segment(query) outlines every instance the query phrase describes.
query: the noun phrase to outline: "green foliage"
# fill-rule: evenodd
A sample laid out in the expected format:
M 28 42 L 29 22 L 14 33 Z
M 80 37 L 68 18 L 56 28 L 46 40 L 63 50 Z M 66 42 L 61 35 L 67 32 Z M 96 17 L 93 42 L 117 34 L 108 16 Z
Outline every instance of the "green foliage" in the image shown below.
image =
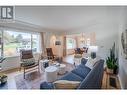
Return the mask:
M 110 50 L 110 55 L 106 60 L 107 67 L 110 69 L 114 69 L 117 65 L 118 67 L 117 63 L 117 59 L 115 55 L 115 42 L 113 46 Z

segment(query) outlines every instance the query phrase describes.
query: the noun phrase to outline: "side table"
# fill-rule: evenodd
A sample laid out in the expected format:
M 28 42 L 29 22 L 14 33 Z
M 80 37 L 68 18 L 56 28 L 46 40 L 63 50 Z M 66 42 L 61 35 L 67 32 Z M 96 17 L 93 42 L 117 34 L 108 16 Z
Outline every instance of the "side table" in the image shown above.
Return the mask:
M 49 66 L 49 62 L 48 64 L 49 60 L 45 59 L 44 60 L 40 60 L 39 62 L 40 68 L 40 72 L 45 71 L 45 68 Z
M 45 71 L 45 77 L 47 82 L 54 82 L 57 78 L 57 76 L 58 68 L 54 66 L 50 66 L 46 68 Z

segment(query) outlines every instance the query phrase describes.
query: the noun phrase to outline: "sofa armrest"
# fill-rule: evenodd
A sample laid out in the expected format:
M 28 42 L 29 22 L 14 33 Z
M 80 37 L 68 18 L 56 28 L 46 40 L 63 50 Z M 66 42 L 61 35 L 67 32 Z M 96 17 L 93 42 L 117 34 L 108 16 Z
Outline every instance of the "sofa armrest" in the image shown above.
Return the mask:
M 40 89 L 54 89 L 54 87 L 52 83 L 44 82 L 40 84 Z
M 88 74 L 84 80 L 83 80 L 78 88 L 79 89 L 101 89 L 103 77 L 104 67 L 103 69 L 104 64 L 104 60 L 99 60 L 95 65 L 95 66 Z

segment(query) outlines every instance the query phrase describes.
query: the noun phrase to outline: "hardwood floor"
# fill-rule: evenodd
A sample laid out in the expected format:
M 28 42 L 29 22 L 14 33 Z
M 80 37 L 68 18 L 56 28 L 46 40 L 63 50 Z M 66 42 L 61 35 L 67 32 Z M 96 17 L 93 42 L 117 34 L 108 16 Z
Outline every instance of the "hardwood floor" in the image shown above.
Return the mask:
M 69 56 L 65 56 L 63 59 L 64 62 L 67 63 L 74 64 L 74 55 L 68 55 Z

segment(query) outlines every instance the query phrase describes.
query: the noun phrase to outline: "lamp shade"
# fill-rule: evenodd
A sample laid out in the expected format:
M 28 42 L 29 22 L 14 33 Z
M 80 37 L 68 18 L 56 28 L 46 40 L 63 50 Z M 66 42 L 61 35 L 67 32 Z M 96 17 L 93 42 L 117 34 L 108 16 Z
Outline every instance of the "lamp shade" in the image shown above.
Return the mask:
M 98 50 L 98 46 L 89 46 L 89 52 L 91 55 L 92 60 L 93 59 L 96 58 L 96 54 Z
M 89 46 L 89 52 L 97 52 L 98 50 L 98 46 Z

